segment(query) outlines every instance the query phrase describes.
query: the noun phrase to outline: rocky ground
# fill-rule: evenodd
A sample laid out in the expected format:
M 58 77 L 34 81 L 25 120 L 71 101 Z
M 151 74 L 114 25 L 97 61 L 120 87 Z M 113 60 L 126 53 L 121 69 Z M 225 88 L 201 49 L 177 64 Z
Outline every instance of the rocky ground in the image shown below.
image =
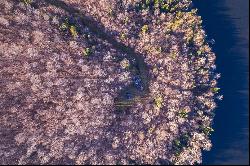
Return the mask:
M 218 95 L 217 80 L 220 75 L 215 73 L 215 56 L 211 49 L 206 41 L 206 35 L 201 26 L 202 20 L 197 14 L 196 10 L 191 8 L 191 0 L 151 1 L 133 0 L 121 1 L 111 0 L 89 1 L 71 0 L 2 0 L 0 4 L 0 131 L 0 164 L 193 164 L 202 162 L 201 154 L 202 150 L 210 150 L 211 146 L 209 135 L 213 130 L 211 126 L 214 115 L 213 111 L 216 106 L 215 99 Z

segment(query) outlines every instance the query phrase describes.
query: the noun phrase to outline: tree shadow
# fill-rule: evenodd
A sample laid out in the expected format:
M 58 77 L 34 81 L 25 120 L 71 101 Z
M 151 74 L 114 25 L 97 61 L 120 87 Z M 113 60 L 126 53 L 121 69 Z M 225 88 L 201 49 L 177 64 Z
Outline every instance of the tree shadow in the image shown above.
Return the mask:
M 103 40 L 104 41 L 106 41 L 119 51 L 124 54 L 127 55 L 126 58 L 132 61 L 133 60 L 134 61 L 133 66 L 133 74 L 139 76 L 142 82 L 143 90 L 139 90 L 135 88 L 134 88 L 133 84 L 131 84 L 126 87 L 119 92 L 118 96 L 115 100 L 115 102 L 127 102 L 126 95 L 128 93 L 133 93 L 133 98 L 147 95 L 148 91 L 149 81 L 150 77 L 149 76 L 149 70 L 147 64 L 145 63 L 143 55 L 135 51 L 135 49 L 128 46 L 118 41 L 112 36 L 109 34 L 118 34 L 119 32 L 108 31 L 100 22 L 98 22 L 91 17 L 90 16 L 86 16 L 83 12 L 76 8 L 71 6 L 60 0 L 44 0 L 45 4 L 41 1 L 35 2 L 31 4 L 33 7 L 38 8 L 47 4 L 49 4 L 57 7 L 62 9 L 67 12 L 71 15 L 75 16 L 78 18 L 80 18 L 81 24 L 89 28 L 90 31 L 99 38 Z M 127 110 L 130 105 L 126 106 L 118 107 L 116 108 L 120 110 L 122 109 Z

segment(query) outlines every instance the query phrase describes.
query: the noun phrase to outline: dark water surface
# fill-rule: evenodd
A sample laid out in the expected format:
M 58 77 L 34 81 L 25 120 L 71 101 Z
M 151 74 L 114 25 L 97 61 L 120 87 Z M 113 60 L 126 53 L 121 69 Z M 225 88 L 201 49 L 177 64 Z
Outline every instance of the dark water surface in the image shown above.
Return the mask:
M 208 39 L 215 39 L 216 43 L 212 47 L 217 56 L 217 72 L 221 73 L 222 77 L 219 81 L 219 86 L 224 97 L 222 102 L 218 103 L 218 108 L 215 110 L 216 114 L 213 127 L 215 130 L 211 137 L 213 145 L 212 151 L 203 153 L 203 164 L 249 164 L 249 116 L 249 69 L 249 13 L 249 0 L 194 0 L 194 6 L 198 8 L 199 15 L 201 15 L 203 20 L 203 25 L 208 35 Z

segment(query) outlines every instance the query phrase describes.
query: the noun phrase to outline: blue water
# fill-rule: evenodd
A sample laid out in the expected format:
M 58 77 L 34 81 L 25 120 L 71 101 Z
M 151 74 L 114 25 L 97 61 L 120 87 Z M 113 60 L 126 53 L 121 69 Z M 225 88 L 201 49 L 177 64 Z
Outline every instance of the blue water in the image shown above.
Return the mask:
M 219 81 L 219 86 L 224 97 L 223 101 L 219 103 L 217 108 L 213 126 L 215 130 L 211 137 L 213 145 L 212 151 L 203 153 L 203 164 L 249 164 L 249 100 L 249 69 L 248 71 L 249 65 L 249 18 L 249 0 L 194 0 L 194 7 L 196 7 L 203 20 L 203 25 L 210 40 L 215 39 L 216 43 L 212 47 L 217 56 L 217 72 L 221 73 L 222 77 Z

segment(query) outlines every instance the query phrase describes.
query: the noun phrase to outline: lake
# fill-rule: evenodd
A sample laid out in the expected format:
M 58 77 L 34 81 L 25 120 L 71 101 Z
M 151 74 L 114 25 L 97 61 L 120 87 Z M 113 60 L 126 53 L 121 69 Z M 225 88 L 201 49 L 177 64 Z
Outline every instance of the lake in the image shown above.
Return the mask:
M 203 25 L 208 36 L 208 40 L 214 39 L 215 43 L 212 47 L 217 56 L 217 72 L 221 73 L 222 76 L 219 81 L 219 86 L 224 97 L 223 101 L 219 102 L 214 121 L 213 127 L 215 130 L 211 137 L 213 146 L 211 151 L 203 153 L 203 164 L 207 165 L 210 164 L 249 164 L 249 102 L 248 104 L 249 97 L 249 62 L 249 13 L 249 0 L 194 0 L 194 7 L 198 8 L 198 12 L 201 16 L 203 20 Z

